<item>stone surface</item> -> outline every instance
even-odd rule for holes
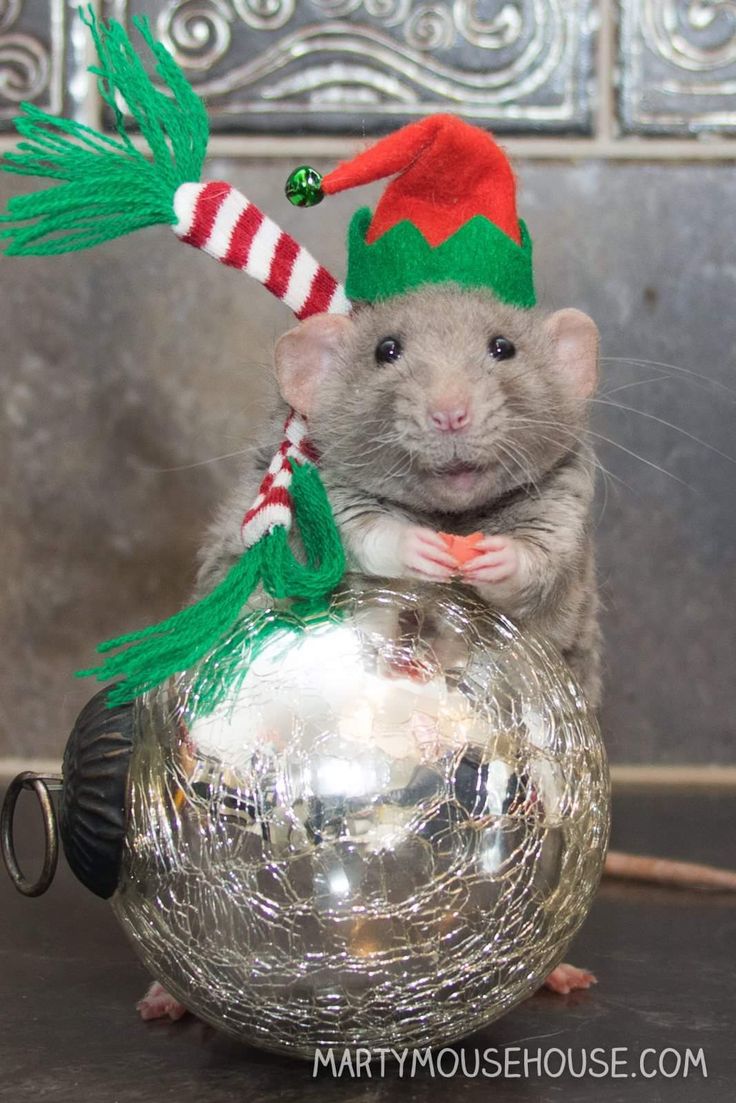
[[[732,1097],[736,1071],[733,1041],[733,984],[731,973],[736,897],[606,882],[571,952],[571,961],[594,970],[600,983],[594,988],[565,997],[543,991],[457,1048],[472,1073],[476,1051],[510,1049],[511,1075],[507,1080],[456,1076],[450,1080],[421,1069],[414,1080],[402,1079],[389,1065],[384,1079],[336,1079],[324,1072],[314,1079],[311,1064],[268,1055],[233,1042],[189,1016],[176,1023],[140,1021],[133,1008],[149,982],[106,904],[74,882],[62,858],[55,882],[46,896],[33,901],[19,896],[0,870],[0,1099],[20,1103],[42,1099],[54,1103],[140,1103],[170,1099],[183,1103],[227,1103],[238,1098],[266,1103],[312,1103],[445,1101],[450,1093],[462,1102],[613,1103],[722,1103]],[[614,844],[674,857],[734,865],[733,796],[640,793],[619,795],[614,802]],[[607,1061],[618,1047],[618,1077],[537,1075],[533,1062],[538,1058],[558,1070],[561,1052],[570,1051],[575,1070],[596,1046]],[[678,1053],[703,1051],[707,1078],[696,1068],[687,1076],[645,1078],[638,1074],[639,1056],[648,1048],[646,1071],[651,1071],[663,1050],[664,1068],[673,1070]],[[36,823],[26,796],[19,807],[19,849],[30,870],[39,850],[31,825]],[[528,1080],[519,1076],[525,1054],[532,1063]],[[453,1069],[446,1053],[441,1067]]]
[[[479,4],[476,0],[438,0],[419,4],[401,0],[216,0],[106,0],[106,12],[128,23],[131,13],[149,13],[158,33],[207,101],[214,129],[286,133],[323,132],[376,133],[437,110],[455,110],[505,131],[583,131],[589,128],[595,4],[590,0],[517,0]]]
[[[646,133],[655,132],[684,135],[705,131],[736,132],[736,13],[732,4],[697,0],[620,0],[620,51],[621,83],[620,112],[624,131]]]
[[[4,565],[0,582],[0,754],[60,756],[73,717],[94,686],[73,680],[72,671],[90,663],[94,642],[169,614],[184,599],[192,577],[195,550],[211,511],[238,469],[238,459],[213,459],[246,448],[270,399],[270,346],[290,322],[289,313],[260,287],[180,244],[162,227],[81,255],[51,259],[0,259],[0,331],[4,334],[0,378],[0,561]],[[607,683],[603,730],[614,762],[733,762],[736,577],[733,464],[713,450],[734,454],[736,326],[732,167],[520,164],[521,209],[534,235],[540,299],[547,306],[579,305],[599,321],[603,339],[603,383],[594,423],[601,461],[610,472],[596,518],[607,643]],[[344,259],[343,233],[359,196],[338,195],[309,212],[290,207],[280,190],[292,164],[212,163],[208,171],[239,186],[342,276]],[[2,202],[21,181],[0,178]]]
[[[21,101],[30,101],[47,112],[80,115],[89,86],[86,73],[87,34],[76,12],[77,4],[72,5],[66,0],[0,0],[0,131],[12,129],[12,118],[17,115]]]

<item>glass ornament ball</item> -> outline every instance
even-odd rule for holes
[[[197,700],[222,665],[217,659],[138,700],[129,779],[129,813],[114,911],[151,973],[196,1015],[230,1034],[268,1050],[311,1059],[317,1047],[403,1048],[447,1044],[485,1025],[530,995],[557,965],[588,911],[599,881],[609,829],[609,786],[605,754],[596,722],[560,657],[544,643],[522,633],[461,588],[352,578],[321,611],[302,614],[250,613],[217,655],[227,655],[228,690],[208,715],[197,714]]]

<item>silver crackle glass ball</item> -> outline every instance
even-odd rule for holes
[[[201,671],[181,676],[139,701],[130,774],[129,817],[120,882],[112,905],[150,972],[195,1014],[238,1038],[273,1051],[310,1058],[316,1047],[420,1047],[449,1043],[486,1024],[531,994],[558,963],[589,909],[601,872],[609,825],[609,786],[605,756],[597,724],[561,659],[542,642],[526,636],[460,588],[351,578],[324,610],[274,621],[274,614],[250,614],[227,643],[229,689],[211,714],[197,717],[196,701],[206,688]],[[253,642],[252,620],[272,628]]]

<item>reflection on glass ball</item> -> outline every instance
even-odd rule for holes
[[[195,706],[202,671],[181,676],[139,702],[130,778],[130,814],[115,910],[150,971],[197,1016],[241,1039],[274,1051],[310,1057],[318,1046],[404,1047],[444,1044],[485,1025],[533,992],[559,961],[590,906],[601,872],[609,821],[608,775],[598,727],[564,665],[549,647],[522,634],[461,589],[355,578],[322,610],[277,626],[255,646],[242,624],[232,635],[232,690],[211,715],[198,718]]]

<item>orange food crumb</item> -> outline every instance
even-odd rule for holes
[[[459,565],[463,565],[481,553],[481,549],[476,546],[483,540],[483,533],[476,532],[467,536],[461,536],[444,533],[439,534],[447,547],[450,554]]]

